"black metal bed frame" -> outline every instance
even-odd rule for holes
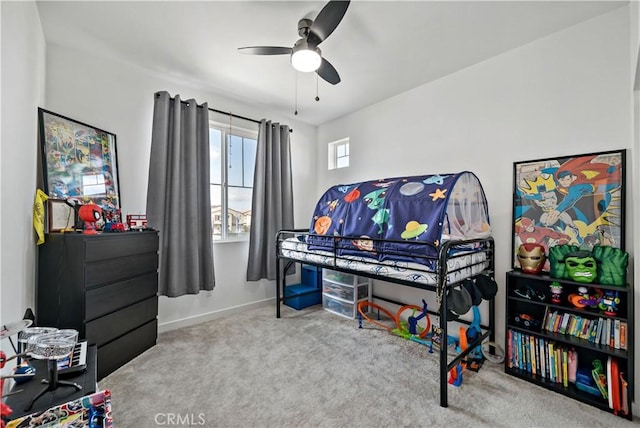
[[[447,389],[448,385],[447,374],[475,348],[488,338],[493,343],[495,339],[495,298],[489,300],[489,324],[481,324],[482,333],[461,352],[450,361],[448,355],[448,330],[446,316],[448,311],[447,298],[448,288],[462,281],[448,282],[448,275],[460,270],[488,262],[488,267],[479,272],[494,274],[495,248],[493,238],[447,241],[438,246],[413,240],[412,245],[422,245],[437,250],[437,256],[420,255],[414,252],[410,254],[386,253],[391,256],[401,256],[424,259],[425,263],[424,272],[436,275],[436,285],[420,283],[359,270],[345,268],[338,265],[338,260],[349,260],[349,257],[337,255],[339,248],[345,248],[345,240],[350,243],[361,238],[355,237],[331,237],[332,244],[324,249],[332,253],[332,264],[299,259],[283,255],[281,245],[290,237],[307,237],[311,235],[306,228],[293,230],[282,230],[276,234],[276,317],[281,318],[281,303],[285,302],[284,291],[286,284],[286,270],[296,262],[321,267],[327,267],[333,270],[435,292],[439,295],[440,307],[438,311],[428,310],[429,314],[440,316],[441,343],[439,347],[440,407],[448,407]],[[487,256],[485,260],[473,263],[454,269],[447,269],[447,261],[459,257],[468,256],[468,252],[455,250],[463,250],[474,243],[481,248],[475,251],[485,252]],[[376,243],[406,244],[406,241],[398,241],[369,239]],[[369,265],[373,266],[390,267],[372,258]],[[469,321],[459,319],[455,322],[471,325]],[[427,267],[428,262],[435,263],[435,269]],[[286,266],[282,267],[281,262],[286,262]],[[307,254],[315,254],[313,250]],[[412,267],[411,270],[421,271]],[[300,250],[290,250],[300,253]]]

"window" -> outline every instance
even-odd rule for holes
[[[345,138],[335,142],[329,143],[328,157],[328,169],[334,169],[341,168],[349,166],[349,138]]]
[[[211,210],[213,239],[218,241],[225,240],[239,240],[248,239],[251,222],[251,209],[253,180],[257,142],[257,131],[227,126],[213,121],[210,125],[210,150]]]

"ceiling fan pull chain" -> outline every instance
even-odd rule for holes
[[[319,80],[317,72],[316,75],[316,95],[315,100],[317,103],[320,99],[318,95],[318,84],[319,86],[318,82]]]
[[[295,79],[295,108],[294,115],[298,115],[298,108],[297,104],[298,98],[298,75],[297,71],[294,71]]]

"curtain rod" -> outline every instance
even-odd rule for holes
[[[230,112],[226,112],[219,110],[211,108],[208,108],[209,110],[217,113],[224,114],[232,117],[241,119],[245,120],[259,124],[261,123],[261,121],[242,116],[234,114]],[[289,132],[292,133],[294,129],[290,128],[289,127]]]
[[[232,113],[219,110],[211,108],[208,108],[209,111],[211,111],[222,114],[241,119],[245,120],[259,124],[261,123],[261,121],[238,115]],[[185,103],[186,105],[187,101],[185,100],[181,100],[181,103]],[[294,129],[290,128],[289,127],[289,132],[292,133]],[[175,98],[171,97],[172,101]]]

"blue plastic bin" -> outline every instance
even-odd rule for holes
[[[301,274],[301,283],[312,287],[320,289],[322,285],[322,269],[318,267],[310,265],[302,265]]]
[[[322,303],[321,289],[314,286],[310,286],[305,284],[297,284],[293,285],[285,286],[284,297],[285,297],[284,304],[297,310]],[[311,292],[308,294],[300,295],[307,292]]]

